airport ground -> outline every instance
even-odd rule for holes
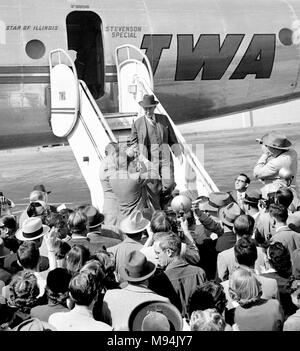
[[[30,148],[4,151],[0,152],[1,171],[0,176],[0,190],[17,204],[14,212],[18,213],[28,204],[28,197],[34,185],[43,184],[52,192],[48,200],[53,203],[65,203],[71,207],[90,202],[89,190],[82,176],[79,168],[69,146],[55,146],[57,147]],[[286,134],[293,143],[300,156],[300,123],[293,123],[280,125],[266,126],[218,131],[202,132],[200,127],[195,128],[195,123],[189,127],[184,125],[184,133],[187,143],[194,145],[204,145],[203,152],[204,166],[211,177],[221,191],[227,191],[232,189],[234,185],[234,178],[241,172],[248,174],[253,179],[252,172],[256,161],[261,153],[260,145],[254,141],[270,130],[278,130]],[[257,188],[262,184],[252,179],[251,186]],[[300,185],[300,177],[298,172],[297,180]]]

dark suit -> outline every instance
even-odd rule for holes
[[[149,119],[144,116],[140,117],[133,123],[131,133],[131,145],[138,145],[140,153],[150,160],[158,172],[161,177],[161,183],[150,183],[147,185],[147,189],[151,203],[152,203],[155,209],[160,209],[159,198],[159,191],[166,192],[172,188],[174,184],[174,168],[172,156],[170,150],[170,146],[175,156],[178,156],[182,153],[175,133],[166,115],[155,114],[153,123]]]

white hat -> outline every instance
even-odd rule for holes
[[[30,217],[25,220],[24,221],[21,229],[19,229],[16,233],[16,238],[22,241],[26,241],[38,239],[44,235],[50,230],[49,226],[45,225],[43,225],[41,219],[38,217]]]
[[[129,234],[133,234],[138,233],[146,229],[147,226],[149,225],[150,221],[143,217],[143,215],[141,211],[137,210],[138,211],[133,211],[130,215],[123,219],[120,223],[120,228],[124,233]]]

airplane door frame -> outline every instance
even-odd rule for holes
[[[90,11],[71,11],[66,17],[67,39],[68,45],[68,49],[76,51],[76,57],[74,61],[77,72],[78,78],[85,82],[94,98],[97,99],[104,95],[105,89],[105,66],[104,47],[102,21],[100,17],[96,12]]]

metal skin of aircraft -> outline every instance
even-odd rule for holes
[[[115,50],[118,46],[126,44],[134,45],[148,56],[154,75],[154,92],[175,123],[181,123],[219,116],[299,97],[300,41],[300,0],[185,0],[125,0],[22,0],[5,0],[0,3],[0,149],[57,143],[62,141],[53,135],[49,122],[50,103],[48,54],[52,50],[60,48],[73,54],[79,78],[86,82],[103,113],[118,112],[118,92]]]

